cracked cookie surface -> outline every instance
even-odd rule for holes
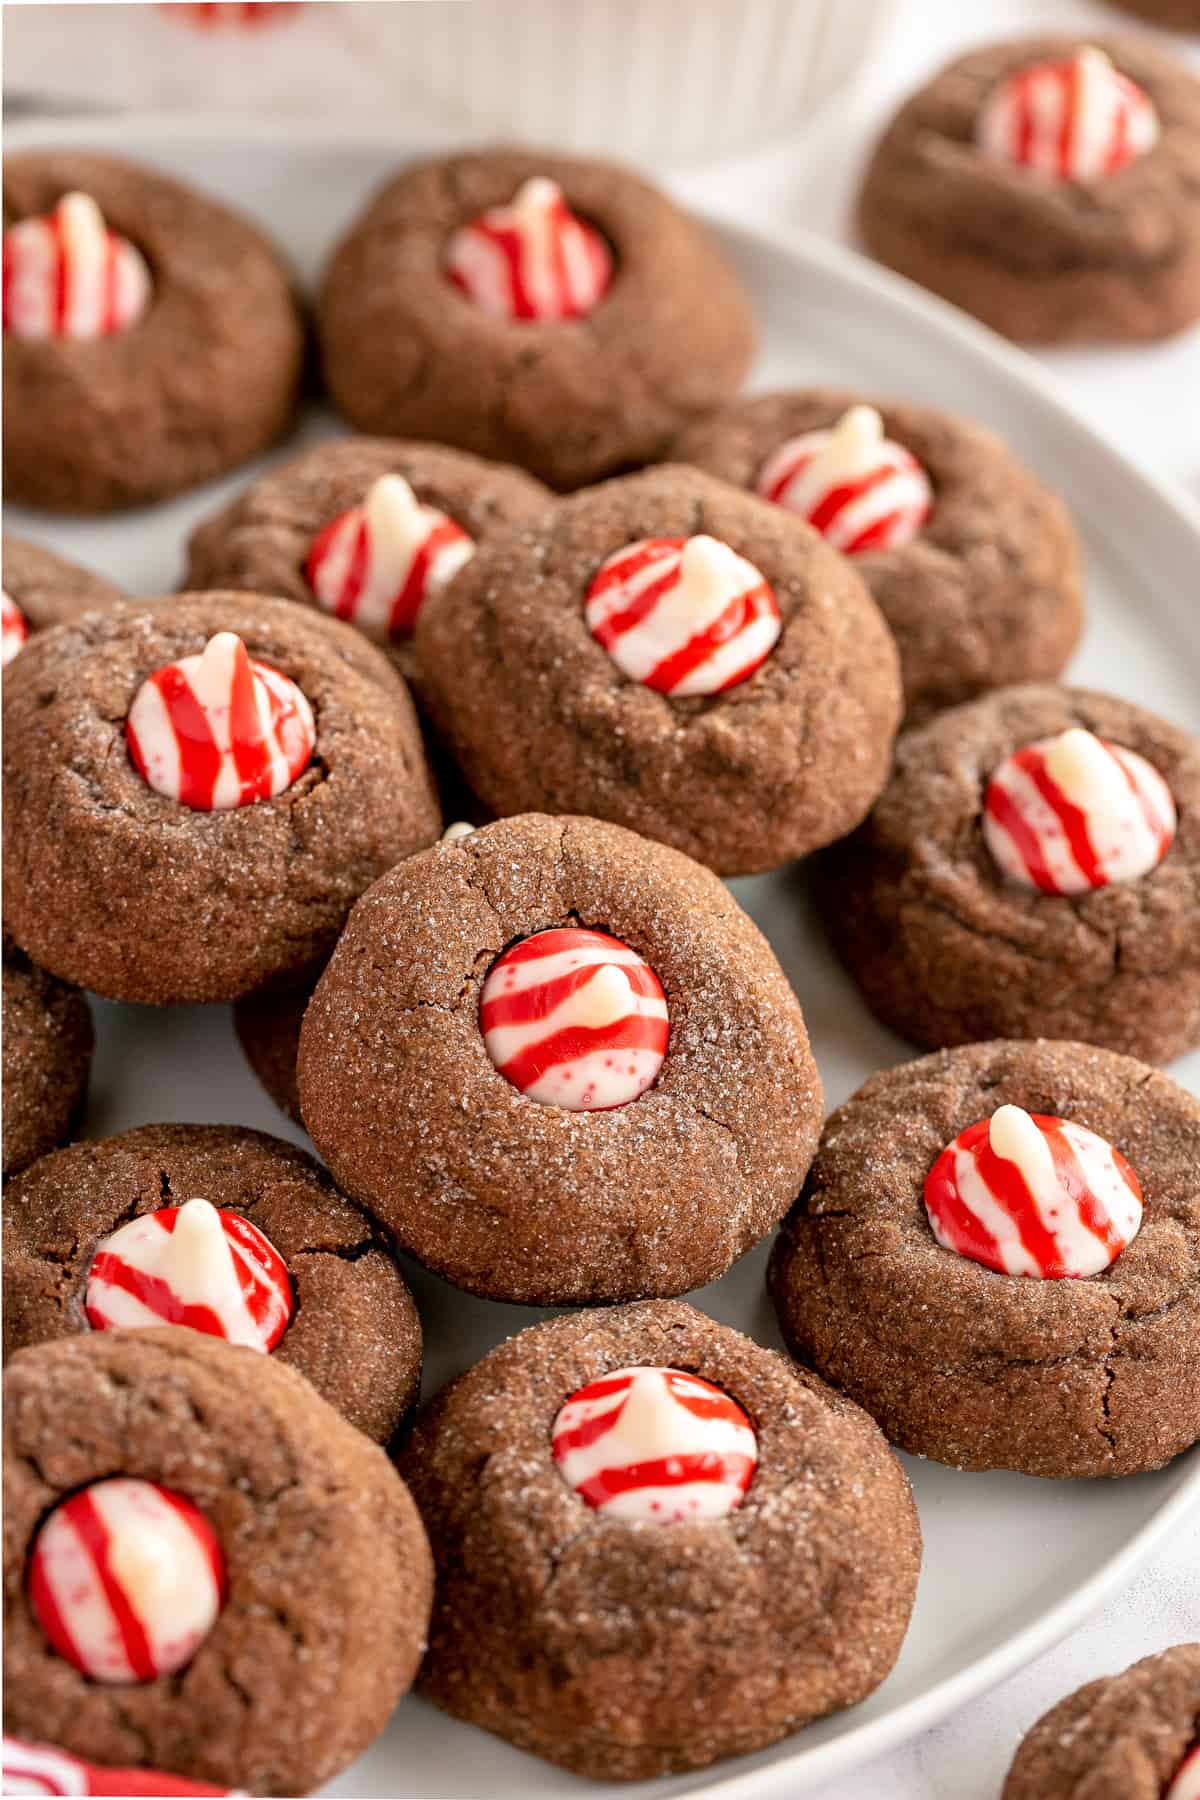
[[[827,855],[819,872],[818,901],[833,944],[877,1016],[910,1042],[929,1047],[1000,1037],[1079,1038],[1159,1064],[1200,1042],[1200,740],[1128,701],[1079,689],[1032,683],[1004,690],[953,709],[899,739],[892,777],[866,825]],[[1006,882],[985,844],[981,821],[986,784],[994,769],[1015,750],[1077,725],[1141,755],[1163,776],[1175,799],[1179,824],[1169,851],[1149,874],[1072,897],[1045,894]]]
[[[344,1420],[286,1363],[180,1328],[73,1336],[19,1351],[5,1371],[5,1725],[10,1732],[101,1763],[147,1765],[263,1795],[307,1794],[345,1766],[377,1736],[416,1672],[427,1628],[432,1574],[427,1541],[411,1498],[383,1452]],[[229,1590],[217,1622],[184,1671],[146,1683],[116,1687],[89,1681],[51,1650],[30,1608],[25,1577],[29,1545],[46,1512],[68,1493],[114,1473],[159,1483],[190,1498],[215,1529],[225,1560]]]
[[[1161,124],[1158,144],[1117,173],[1086,182],[1045,180],[982,152],[973,137],[980,108],[995,85],[1021,68],[1074,55],[1082,39],[1041,35],[990,45],[954,60],[904,104],[875,149],[858,202],[859,226],[869,248],[881,261],[959,305],[1009,337],[1028,342],[1149,341],[1182,330],[1200,317],[1200,82],[1192,71],[1141,38],[1126,36],[1088,38],[1149,96]]]
[[[790,438],[831,427],[853,406],[870,404],[882,414],[886,434],[913,454],[933,483],[934,508],[914,541],[896,549],[868,551],[851,558],[894,634],[900,655],[908,725],[993,687],[1059,675],[1078,638],[1083,618],[1079,548],[1066,508],[992,433],[971,422],[922,406],[883,402],[845,389],[806,389],[743,398],[685,432],[672,447],[671,456],[752,492],[766,460]]]
[[[1076,1043],[1003,1041],[950,1049],[877,1075],[830,1117],[803,1193],[783,1227],[770,1264],[769,1285],[785,1336],[794,1352],[871,1412],[893,1443],[964,1469],[1005,1468],[1052,1477],[1118,1476],[1159,1467],[1200,1438],[1200,1176],[1200,1102],[1136,1060]],[[1107,1270],[1086,1279],[1048,1280],[1000,1274],[937,1244],[924,1209],[923,1181],[940,1153],[963,1129],[1005,1104],[1072,1120],[1096,1132],[1126,1155],[1142,1185],[1145,1208],[1140,1231]]]
[[[92,1260],[101,1241],[134,1218],[199,1197],[243,1216],[263,1232],[287,1265],[294,1306],[293,1316],[272,1356],[295,1367],[352,1424],[381,1443],[392,1441],[417,1397],[421,1368],[421,1329],[416,1309],[385,1236],[305,1152],[268,1135],[242,1128],[195,1125],[148,1125],[99,1142],[81,1143],[42,1159],[9,1186],[4,1216],[4,1355],[48,1339],[88,1331],[83,1299]]]
[[[150,264],[154,289],[149,308],[137,325],[95,342],[5,337],[4,476],[8,499],[60,511],[91,513],[138,505],[192,487],[250,458],[283,434],[294,412],[303,361],[303,326],[286,267],[272,245],[251,222],[207,196],[144,166],[81,150],[36,150],[8,156],[4,172],[5,225],[45,214],[69,191],[84,191],[98,203],[109,227],[132,240]]]
[[[572,495],[533,523],[496,534],[449,587],[424,607],[416,633],[425,697],[436,728],[451,746],[470,788],[498,814],[535,810],[605,817],[680,849],[725,874],[758,873],[831,842],[861,821],[886,777],[901,702],[898,656],[881,613],[850,564],[799,519],[692,468],[664,465]],[[772,650],[747,678],[709,697],[672,697],[626,676],[588,627],[583,610],[589,583],[612,552],[646,537],[712,536],[748,560],[774,590],[783,629]]]
[[[29,955],[55,974],[113,998],[152,1003],[231,999],[315,961],[330,948],[354,900],[386,867],[437,836],[438,807],[411,700],[388,660],[352,628],[286,601],[248,594],[212,593],[116,606],[30,643],[6,673],[4,685],[4,889],[7,926]],[[199,812],[153,791],[137,772],[125,747],[124,720],[140,684],[152,671],[201,649],[218,630],[239,632],[252,655],[296,681],[315,712],[316,745],[308,768],[278,797],[223,812]]]
[[[647,182],[620,166],[517,149],[467,152],[411,167],[383,187],[337,249],[325,276],[318,315],[325,377],[336,404],[359,431],[430,438],[528,468],[553,487],[570,488],[658,455],[678,429],[736,392],[753,352],[754,334],[749,305],[731,268],[703,228]],[[600,229],[615,255],[616,275],[604,299],[583,319],[535,322],[499,320],[457,291],[444,272],[445,249],[453,232],[488,208],[507,205],[523,182],[544,176],[559,184],[570,208]]]
[[[371,1209],[418,1260],[458,1285],[489,1297],[541,1305],[679,1293],[715,1279],[778,1220],[803,1179],[820,1129],[821,1089],[799,1006],[767,942],[714,875],[678,853],[596,820],[524,814],[408,858],[377,883],[357,905],[303,1018],[298,1086],[305,1124],[339,1185]],[[612,934],[644,958],[665,989],[671,1028],[667,1056],[656,1084],[630,1104],[606,1111],[573,1112],[524,1097],[491,1063],[479,1025],[480,991],[491,964],[513,941],[554,926],[579,926]]]
[[[1118,1674],[1093,1681],[1060,1701],[1031,1728],[1021,1743],[1000,1800],[1161,1800],[1190,1748],[1200,1740],[1200,1643],[1180,1645],[1143,1659]]]
[[[635,1779],[695,1768],[767,1745],[811,1720],[866,1697],[891,1669],[908,1625],[920,1560],[920,1530],[907,1478],[869,1418],[814,1376],[682,1303],[657,1301],[556,1319],[520,1332],[442,1392],[419,1419],[402,1464],[430,1535],[438,1572],[437,1602],[420,1687],[445,1710],[577,1772],[601,1779]],[[567,1485],[552,1457],[551,1434],[556,1415],[571,1393],[605,1373],[637,1363],[698,1373],[738,1401],[758,1434],[758,1463],[741,1505],[722,1518],[664,1524],[624,1521],[594,1510]]]

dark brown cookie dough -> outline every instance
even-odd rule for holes
[[[880,260],[952,301],[1007,336],[1026,342],[1149,341],[1180,331],[1200,317],[1200,82],[1190,70],[1138,36],[1088,38],[1145,91],[1158,113],[1162,136],[1154,147],[1121,170],[1084,183],[1048,179],[984,153],[973,138],[980,109],[996,83],[1030,64],[1070,56],[1085,39],[1038,35],[976,49],[950,63],[903,106],[876,148],[859,199],[859,226],[869,248]]]
[[[283,600],[220,592],[119,606],[30,645],[9,668],[4,683],[4,869],[6,922],[24,949],[52,972],[114,998],[151,1003],[230,999],[318,960],[331,946],[353,901],[385,868],[438,835],[440,816],[408,692],[383,655],[351,628]],[[238,631],[252,654],[296,681],[314,709],[318,739],[310,766],[278,797],[223,812],[196,811],[152,790],[130,761],[124,737],[125,717],[141,682],[155,669],[201,650],[213,632]]]
[[[106,607],[126,598],[122,591],[104,579],[42,547],[5,532],[2,543],[2,587],[20,609],[31,635],[77,617],[81,612]]]
[[[1200,1042],[1200,741],[1132,703],[1104,695],[1046,684],[1014,687],[950,710],[899,741],[892,778],[868,823],[824,860],[818,898],[834,945],[879,1019],[910,1041],[929,1048],[993,1037],[1078,1037],[1158,1064]],[[1136,881],[1113,884],[1077,897],[1052,896],[1007,882],[985,845],[981,823],[984,796],[991,771],[1013,751],[1077,724],[1148,759],[1171,788],[1179,815],[1176,839],[1158,866]]]
[[[674,851],[595,820],[529,815],[505,820],[412,858],[375,885],[357,906],[303,1018],[298,1084],[305,1124],[340,1185],[369,1207],[417,1259],[458,1285],[488,1297],[534,1304],[578,1303],[680,1293],[713,1280],[763,1236],[791,1201],[807,1169],[820,1127],[821,1088],[797,1001],[764,938],[714,876]],[[490,1062],[479,1024],[480,989],[492,963],[513,941],[554,925],[602,929],[644,956],[665,990],[672,1025],[667,1055],[656,1084],[631,1103],[606,1111],[574,1112],[526,1098]]]
[[[570,488],[659,454],[682,425],[731,397],[745,373],[755,342],[749,305],[731,269],[704,230],[658,190],[620,166],[519,149],[484,149],[412,166],[384,186],[338,248],[326,274],[319,312],[325,375],[336,403],[358,429],[377,434],[435,438],[498,460],[520,463],[555,487]],[[615,256],[613,285],[587,318],[569,321],[506,321],[491,316],[452,286],[442,264],[451,233],[487,208],[508,204],[524,181],[541,175],[559,183],[569,206],[601,231]]]
[[[901,1448],[967,1469],[1006,1468],[1051,1477],[1118,1476],[1159,1467],[1200,1437],[1200,1101],[1135,1060],[1071,1042],[999,1041],[942,1052],[876,1075],[829,1119],[803,1194],[780,1232],[768,1281],[782,1328],[794,1352],[870,1412]],[[937,1243],[922,1199],[925,1177],[947,1143],[1004,1104],[1076,1121],[1118,1147],[1141,1180],[1145,1208],[1139,1232],[1111,1265],[1096,1277],[1056,1280],[1000,1274]]]
[[[182,1328],[76,1336],[23,1350],[4,1376],[5,1729],[22,1738],[53,1742],[71,1753],[112,1765],[139,1763],[262,1795],[304,1794],[331,1778],[374,1740],[413,1679],[423,1646],[431,1598],[429,1546],[409,1494],[382,1451],[341,1419],[294,1370],[273,1359]],[[116,1474],[160,1483],[190,1498],[216,1531],[227,1564],[228,1594],[218,1621],[185,1670],[153,1681],[116,1687],[90,1681],[51,1650],[30,1608],[24,1577],[31,1541],[45,1514],[75,1489]]]
[[[694,1768],[768,1745],[815,1718],[859,1701],[884,1679],[899,1652],[911,1612],[920,1560],[920,1532],[908,1481],[871,1421],[814,1377],[684,1304],[661,1301],[556,1319],[518,1333],[440,1394],[419,1420],[402,1464],[432,1542],[439,1584],[421,1690],[445,1710],[582,1775],[606,1780],[647,1778]],[[554,1417],[574,1391],[609,1371],[641,1363],[696,1372],[740,1403],[758,1435],[758,1464],[741,1506],[723,1518],[663,1524],[625,1521],[594,1511],[563,1479],[550,1451]]]
[[[1166,27],[1183,31],[1200,32],[1200,0],[1111,0],[1111,3],[1154,23]]]
[[[46,214],[66,192],[83,191],[97,202],[109,227],[132,240],[150,265],[153,295],[143,318],[122,332],[94,341],[5,338],[4,476],[8,499],[66,512],[92,513],[136,505],[195,486],[252,457],[284,433],[294,409],[303,360],[303,329],[286,267],[259,229],[221,203],[143,166],[83,151],[33,151],[8,155],[4,173],[5,225]]]
[[[150,1125],[44,1157],[8,1187],[4,1217],[4,1355],[39,1341],[89,1330],[83,1308],[91,1262],[101,1240],[136,1217],[197,1198],[243,1215],[263,1232],[288,1266],[294,1313],[272,1356],[293,1366],[356,1427],[384,1444],[394,1439],[419,1390],[422,1344],[417,1311],[384,1236],[358,1207],[342,1196],[312,1158],[291,1144],[245,1128],[193,1125]]]
[[[324,965],[308,973],[299,985],[291,982],[274,984],[236,1001],[233,1012],[235,1030],[246,1061],[270,1098],[286,1115],[302,1125],[297,1083],[296,1066],[302,1021],[313,990]]]
[[[498,527],[538,515],[552,498],[543,485],[522,471],[432,443],[382,439],[352,438],[320,445],[262,475],[234,501],[196,527],[188,541],[187,586],[194,589],[231,588],[273,594],[317,606],[304,566],[316,535],[342,513],[362,502],[373,483],[386,474],[401,474],[422,503],[442,510],[477,541]],[[387,646],[405,677],[411,680],[418,674],[411,643],[400,641]]]
[[[848,390],[814,389],[760,395],[739,401],[682,434],[671,455],[752,492],[766,460],[792,437],[832,426],[852,406],[867,404],[881,412],[887,436],[912,452],[929,476],[934,492],[933,512],[913,542],[900,548],[864,552],[851,559],[895,636],[900,655],[908,724],[992,688],[1018,681],[1053,678],[1061,672],[1079,636],[1083,615],[1079,546],[1065,505],[1024,467],[995,435],[974,423],[922,406],[886,402]]]
[[[77,988],[57,980],[35,966],[6,934],[3,941],[3,1171],[6,1176],[40,1157],[70,1134],[84,1105],[93,1048],[93,1028],[87,1001]]]
[[[417,635],[426,699],[471,788],[500,814],[523,810],[583,813],[612,820],[681,849],[726,875],[763,871],[830,842],[860,821],[886,777],[900,706],[898,660],[891,634],[853,567],[799,519],[687,467],[662,466],[572,495],[533,525],[497,534],[420,617]],[[583,611],[588,586],[606,557],[637,539],[702,533],[718,538],[753,563],[773,589],[783,619],[783,634],[750,677],[711,697],[671,698],[627,677],[589,630]]]
[[[1200,1738],[1200,1643],[1179,1645],[1135,1663],[1120,1674],[1093,1681],[1058,1703],[1031,1728],[1020,1746],[1004,1787],[1003,1800],[1161,1800],[1188,1752]]]

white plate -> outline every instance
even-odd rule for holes
[[[1200,1496],[1200,1450],[1155,1475],[1118,1482],[1054,1483],[1007,1475],[967,1475],[907,1458],[919,1502],[927,1552],[913,1624],[895,1672],[866,1704],[815,1725],[771,1750],[695,1776],[619,1789],[590,1787],[407,1699],[379,1744],[327,1790],[329,1795],[514,1800],[568,1793],[690,1795],[759,1800],[820,1790],[842,1771],[922,1729],[1049,1647],[1129,1575]],[[764,336],[758,384],[823,380],[858,384],[973,413],[996,428],[1070,502],[1089,548],[1091,624],[1071,676],[1149,704],[1193,730],[1200,729],[1200,655],[1195,616],[1200,514],[1144,476],[1064,410],[1032,363],[946,307],[845,252],[795,237],[775,240],[721,226],[722,238],[754,294]],[[271,227],[307,279],[375,184],[417,146],[392,138],[348,139],[343,132],[110,118],[12,130],[9,144],[83,142],[146,159],[229,198]],[[239,1061],[226,1008],[158,1011],[102,1005],[88,1136],[164,1118],[238,1122],[300,1137],[275,1111]],[[907,1049],[870,1019],[849,982],[832,962],[810,916],[802,878],[794,871],[734,884],[739,897],[766,929],[803,1003],[832,1106],[876,1069],[906,1059]],[[56,521],[12,511],[7,522],[145,594],[169,591],[179,578],[186,530],[249,479],[249,470],[180,501],[115,521]],[[538,1315],[471,1299],[411,1267],[428,1341],[427,1392]],[[763,1290],[764,1245],[697,1299],[712,1314],[775,1346],[780,1341]],[[1200,1055],[1173,1071],[1200,1092]],[[306,435],[329,429],[313,417]]]

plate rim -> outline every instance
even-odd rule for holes
[[[1171,1490],[1123,1545],[1046,1611],[954,1672],[881,1716],[851,1726],[829,1742],[805,1746],[802,1730],[757,1753],[770,1761],[681,1788],[664,1784],[659,1791],[708,1800],[766,1800],[767,1788],[786,1781],[792,1793],[849,1770],[910,1740],[962,1705],[984,1694],[1057,1643],[1132,1577],[1169,1533],[1194,1510],[1200,1519],[1200,1449],[1199,1445],[1176,1461],[1189,1464]],[[684,169],[659,166],[651,171],[714,231],[755,254],[783,254],[798,273],[808,269],[904,314],[909,322],[952,341],[1053,416],[1058,427],[1108,463],[1113,476],[1134,486],[1142,500],[1164,510],[1191,537],[1200,560],[1200,506],[1179,483],[1137,463],[1119,443],[1075,410],[1051,370],[965,313],[856,251],[800,227],[732,217],[729,206],[708,207],[695,201],[705,168],[693,164]],[[130,109],[126,111],[78,112],[8,121],[4,128],[4,149],[83,142],[119,154],[128,137],[159,138],[165,143],[236,140],[279,149],[390,150],[399,163],[413,155],[463,144],[461,132],[424,129],[414,136],[383,121],[343,122]]]

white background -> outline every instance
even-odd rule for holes
[[[353,29],[354,7],[313,6],[257,40],[253,58],[231,40],[192,40],[178,22],[156,19],[150,8],[93,8],[7,7],[5,21],[5,90],[76,102],[292,112],[321,101],[325,109],[372,118],[402,104],[406,129],[421,122],[420,92],[379,67]],[[1085,0],[902,0],[889,33],[856,89],[788,142],[717,168],[688,169],[682,187],[731,212],[800,225],[848,242],[850,204],[862,160],[891,103],[961,44],[1058,24],[1086,29],[1144,29],[1111,8]],[[1083,1681],[1200,1633],[1200,1522],[1193,1514],[1139,1579],[1069,1640],[1014,1678],[909,1745],[834,1783],[831,1800],[994,1800],[1020,1735],[1045,1708]],[[1178,481],[1200,500],[1200,332],[1150,349],[1057,353],[1041,357],[1079,411],[1155,471]],[[1152,34],[1200,68],[1200,40]],[[429,109],[429,126],[445,129],[445,109]],[[102,18],[108,54],[97,62],[97,33]],[[104,68],[100,92],[92,72]]]

